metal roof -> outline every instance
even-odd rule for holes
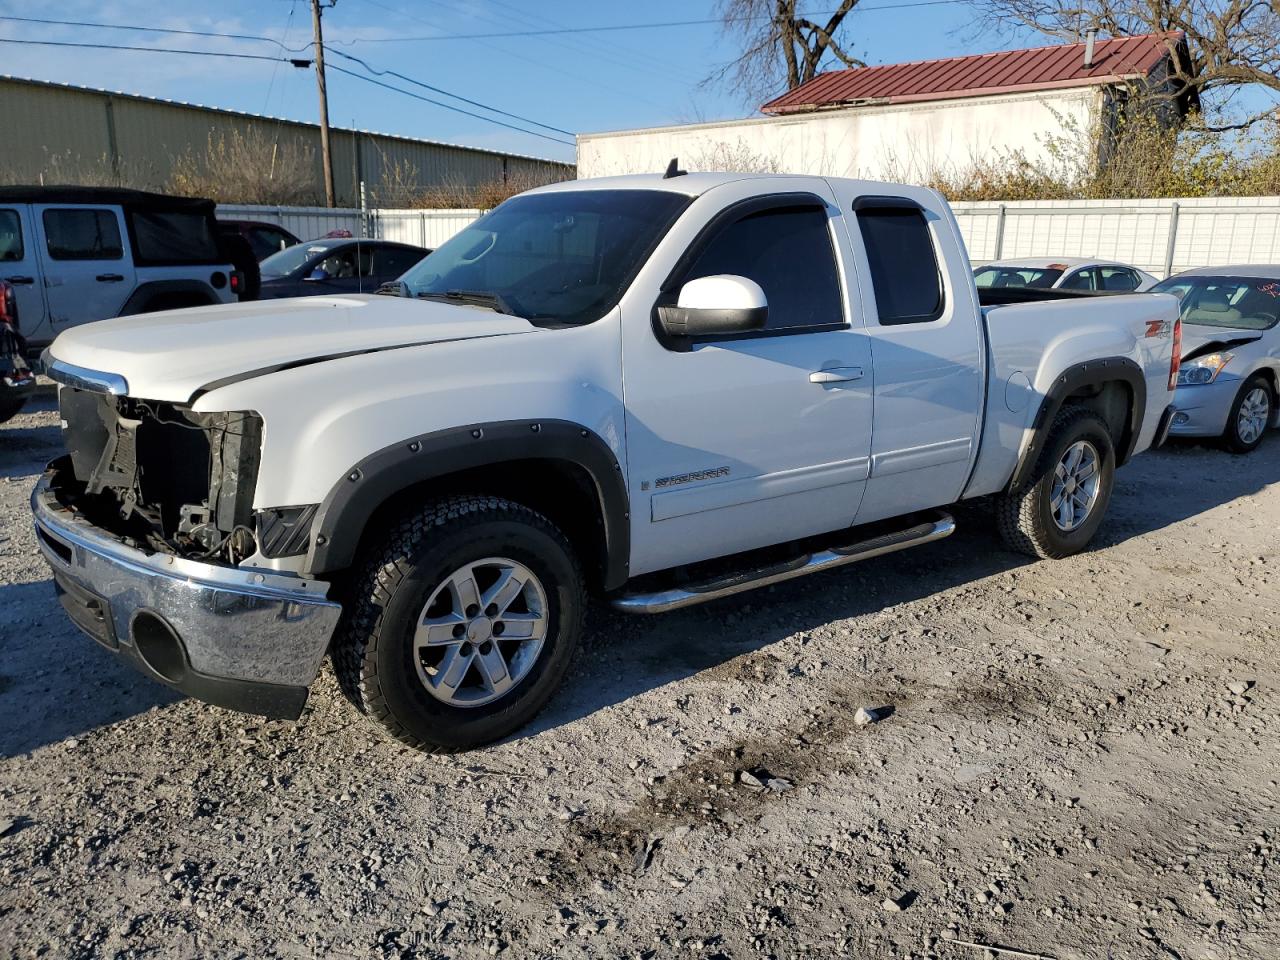
[[[318,128],[317,124],[309,122],[211,106],[102,88],[0,74],[0,80],[40,87],[53,88],[118,97],[139,102],[163,104],[224,115],[308,128]],[[359,128],[351,128],[331,125],[333,132],[354,133],[417,144],[423,144],[480,154],[534,161],[556,166],[571,167],[573,163],[535,156],[397,134],[391,134]]]
[[[1171,48],[1184,40],[1181,32],[1095,40],[1092,66],[1084,66],[1086,42],[827,72],[761,106],[766,114],[785,114],[860,103],[903,103],[979,96],[1001,93],[1111,84],[1148,77],[1170,54]]]

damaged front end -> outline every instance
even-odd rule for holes
[[[257,552],[252,501],[259,463],[263,425],[260,416],[251,411],[199,413],[179,404],[142,400],[64,386],[59,392],[59,405],[73,476],[57,476],[58,499],[92,523],[140,549],[235,566]]]

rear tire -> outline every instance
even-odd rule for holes
[[[1085,407],[1069,406],[1062,409],[1050,428],[1049,437],[1030,482],[1020,493],[1004,495],[997,500],[997,523],[1006,545],[1012,550],[1042,559],[1064,558],[1085,549],[1101,524],[1114,487],[1115,455],[1109,428],[1099,415]]]
[[[1275,412],[1276,400],[1271,384],[1263,374],[1256,374],[1245,381],[1232,404],[1223,438],[1224,446],[1232,452],[1242,454],[1251,452],[1259,446],[1269,428]]]
[[[568,540],[548,519],[526,507],[494,496],[455,496],[433,502],[405,516],[368,552],[333,648],[332,660],[343,693],[366,715],[401,743],[433,753],[470,749],[500,739],[526,724],[542,709],[562,681],[581,640],[586,603],[584,577]]]

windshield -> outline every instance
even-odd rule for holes
[[[1048,289],[1062,276],[1063,271],[1059,269],[1001,266],[993,265],[975,270],[975,284],[980,288],[1027,288]]]
[[[411,296],[448,298],[483,306],[485,301],[543,326],[579,325],[597,320],[611,310],[666,231],[691,201],[686,195],[654,190],[582,190],[523,195],[508,200],[446,242],[402,277]]]
[[[1167,279],[1154,286],[1150,292],[1172,294],[1180,299],[1182,321],[1188,324],[1250,330],[1264,330],[1275,326],[1280,318],[1280,279],[1217,276],[1185,276]]]
[[[300,243],[284,249],[266,258],[260,265],[260,273],[263,278],[276,278],[289,275],[299,268],[314,255],[325,252],[331,245],[310,243]]]

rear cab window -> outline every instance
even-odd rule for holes
[[[943,278],[933,237],[923,209],[911,201],[894,197],[878,198],[861,198],[855,205],[856,217],[869,265],[879,324],[890,325],[933,322],[943,315],[945,304]]]
[[[88,260],[122,260],[124,253],[118,219],[114,210],[107,208],[48,208],[43,211],[42,216],[48,254],[51,259],[65,261]]]

